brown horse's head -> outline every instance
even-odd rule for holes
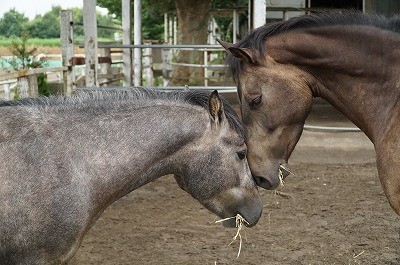
[[[229,54],[230,68],[237,84],[243,122],[248,130],[248,160],[254,179],[259,186],[268,189],[276,189],[280,183],[279,171],[280,165],[286,164],[301,134],[305,120],[311,109],[312,95],[307,83],[307,73],[294,66],[278,63],[271,56],[261,54],[254,49],[237,47],[231,44],[219,41]],[[283,170],[283,178],[289,174]]]

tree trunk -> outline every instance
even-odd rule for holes
[[[178,35],[178,44],[206,44],[207,42],[209,12],[211,0],[174,0],[177,13],[179,34]],[[171,84],[199,84],[203,81],[204,75],[204,68],[181,66],[174,66]],[[203,64],[203,52],[195,51],[180,51],[175,62]]]

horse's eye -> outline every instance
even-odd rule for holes
[[[237,155],[240,160],[242,160],[246,158],[246,151],[244,150],[242,151],[237,152]]]
[[[260,105],[262,97],[262,95],[261,95],[257,97],[252,100],[249,105],[251,109],[255,109],[258,105]]]

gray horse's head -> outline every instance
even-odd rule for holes
[[[262,212],[262,205],[256,185],[253,179],[246,159],[247,149],[245,142],[246,138],[245,130],[234,111],[225,101],[221,101],[216,90],[210,96],[207,101],[209,116],[209,121],[205,130],[201,137],[191,146],[182,159],[183,161],[179,170],[180,173],[175,175],[177,182],[181,188],[190,194],[208,209],[222,218],[234,217],[238,214],[245,218],[249,226],[255,225],[260,217]],[[235,217],[223,222],[224,227],[235,227]]]

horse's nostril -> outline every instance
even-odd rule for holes
[[[261,177],[257,176],[253,176],[254,179],[257,185],[257,186],[261,186],[262,182],[266,180]]]
[[[253,176],[253,177],[255,181],[258,186],[268,190],[271,190],[276,189],[279,185],[280,184],[279,180],[275,182],[274,182],[267,178],[260,176]]]

